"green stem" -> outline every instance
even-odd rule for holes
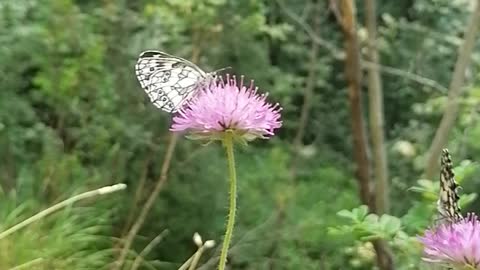
[[[6,230],[0,233],[0,240],[13,233],[25,227],[30,224],[39,220],[47,216],[52,213],[70,205],[78,201],[93,197],[95,196],[107,194],[125,189],[127,186],[122,183],[109,186],[107,186],[94,190],[82,193],[69,198],[50,207],[21,222]]]
[[[236,208],[236,175],[234,155],[233,148],[233,134],[227,130],[223,140],[223,144],[226,150],[229,172],[230,192],[229,211],[227,224],[226,231],[222,248],[220,258],[218,270],[224,270],[226,265],[227,257],[229,246],[232,236],[235,218]]]
[[[205,247],[201,246],[194,255],[192,259],[192,262],[188,270],[195,270],[198,263],[204,250],[204,248]]]

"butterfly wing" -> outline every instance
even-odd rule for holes
[[[458,204],[459,199],[458,190],[459,186],[455,180],[455,176],[453,170],[453,164],[448,149],[443,149],[442,153],[441,162],[440,185],[440,191],[439,198],[437,202],[437,208],[441,219],[445,220],[450,223],[455,222],[463,218],[461,214],[460,208]]]
[[[206,73],[194,64],[182,58],[170,55],[166,53],[158,51],[146,51],[141,53],[135,66],[136,76],[142,87],[149,97],[152,103],[157,107],[163,110],[171,113],[175,112],[185,104],[193,95],[198,86],[208,77]]]

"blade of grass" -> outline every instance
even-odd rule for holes
[[[108,186],[76,195],[54,205],[46,209],[23,221],[0,233],[0,240],[17,231],[27,226],[32,223],[37,221],[47,216],[52,213],[70,205],[78,201],[82,200],[96,196],[108,194],[125,189],[126,185],[122,183],[117,185]]]

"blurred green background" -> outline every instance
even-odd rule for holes
[[[383,238],[391,250],[395,269],[428,269],[420,262],[421,248],[415,239],[433,220],[438,179],[422,179],[431,142],[444,112],[457,53],[475,1],[461,0],[397,1],[377,1],[377,37],[384,102],[384,147],[388,163],[390,216],[365,218],[366,210],[361,207],[352,139],[350,106],[345,71],[345,38],[337,17],[341,10],[337,1],[307,0],[155,0],[151,1],[93,0],[0,0],[0,232],[53,204],[82,192],[117,183],[127,183],[126,190],[73,204],[0,240],[0,269],[110,269],[118,257],[127,231],[134,222],[159,178],[169,139],[170,116],[151,105],[135,77],[134,65],[139,54],[146,49],[157,49],[192,60],[207,72],[230,66],[228,72],[253,79],[261,91],[269,92],[269,101],[281,103],[283,126],[271,140],[256,140],[247,147],[237,147],[236,154],[239,185],[237,222],[229,258],[229,269],[376,269],[375,252],[369,240]],[[168,234],[144,257],[139,269],[177,269],[197,250],[191,236],[196,232],[218,244],[203,255],[200,269],[214,269],[226,221],[228,194],[227,171],[223,148],[216,143],[207,146],[180,137],[173,155],[167,181],[130,248],[124,269],[131,269],[133,260],[158,235],[168,229]],[[463,186],[465,212],[480,208],[473,193],[480,187],[479,172],[475,161],[480,159],[480,45],[477,41],[465,75],[465,87],[459,99],[459,109],[455,124],[445,135],[456,166],[457,179]],[[360,57],[365,58],[367,45],[365,1],[357,1],[355,15]],[[369,107],[367,75],[363,67],[362,93],[365,125],[368,130]],[[311,94],[305,128],[300,125],[305,92]]]

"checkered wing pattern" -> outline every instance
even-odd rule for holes
[[[441,220],[449,223],[453,223],[463,218],[461,214],[460,208],[458,204],[459,198],[458,192],[459,186],[455,180],[455,176],[453,170],[453,166],[451,158],[448,149],[443,149],[441,159],[440,186],[440,191],[439,198],[437,202],[437,207],[439,214]]]
[[[167,54],[159,51],[146,51],[141,53],[135,66],[135,70],[137,78],[140,84],[149,97],[151,102],[157,107],[169,113],[173,113],[180,109],[186,102],[192,98],[203,82],[210,78],[210,74],[203,71],[199,67],[185,59]]]

